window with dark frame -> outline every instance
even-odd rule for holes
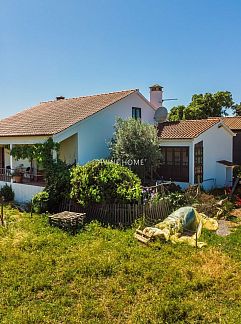
[[[194,181],[196,184],[204,182],[203,181],[203,141],[199,142],[200,143],[195,144],[194,149]]]
[[[132,107],[132,118],[137,119],[135,120],[140,119],[141,119],[141,108],[136,107]]]
[[[161,147],[162,157],[162,161],[161,165],[159,169],[159,173],[163,180],[170,180],[184,182],[189,182],[189,147],[173,147],[169,146],[167,147]]]

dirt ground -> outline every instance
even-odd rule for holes
[[[221,219],[218,221],[219,227],[217,231],[216,232],[217,235],[222,236],[226,236],[230,234],[237,227],[241,225],[241,208],[233,210],[230,214],[230,218],[229,220]]]

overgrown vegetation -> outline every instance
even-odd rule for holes
[[[38,164],[42,167],[45,173],[46,184],[45,191],[47,194],[48,198],[46,198],[46,195],[38,196],[33,200],[38,204],[40,204],[40,199],[43,198],[42,206],[45,206],[47,211],[53,212],[57,210],[61,201],[69,197],[70,189],[70,171],[66,163],[59,159],[58,155],[59,149],[59,144],[54,142],[52,138],[49,138],[47,141],[41,144],[25,145],[21,145],[14,147],[11,153],[15,158],[16,160],[23,159],[29,159],[32,165],[33,160],[36,160]],[[53,157],[53,151],[56,151],[56,158]],[[38,205],[36,208],[40,208]],[[43,207],[41,207],[43,212]]]
[[[129,167],[143,180],[147,175],[150,177],[152,171],[154,171],[160,164],[161,157],[160,144],[160,140],[157,135],[157,131],[156,127],[150,124],[144,123],[140,120],[136,120],[133,118],[127,120],[123,120],[120,118],[118,118],[115,125],[115,131],[112,140],[110,144],[111,158],[117,161],[121,164],[125,165]]]
[[[93,203],[100,203],[129,202],[138,201],[141,197],[141,181],[133,172],[126,167],[120,165],[109,161],[99,160],[94,160],[82,166],[79,165],[72,169],[71,174],[71,197],[76,200],[80,204],[84,206]]]
[[[36,215],[22,214],[15,210],[5,210],[7,227],[0,227],[0,320],[1,324],[18,323],[49,323],[53,324],[64,323],[203,323],[223,323],[236,324],[241,322],[241,267],[240,249],[241,239],[241,227],[224,239],[210,232],[203,232],[201,239],[209,243],[206,248],[198,251],[186,245],[174,245],[166,243],[156,243],[149,247],[139,244],[133,237],[133,230],[123,231],[100,227],[96,222],[88,225],[85,230],[74,236],[69,235],[59,229],[50,227],[46,216],[40,217]]]
[[[4,197],[4,201],[6,202],[10,202],[14,200],[14,192],[11,186],[10,184],[10,186],[6,184],[0,189],[0,196]]]
[[[40,214],[46,212],[48,208],[49,194],[47,191],[43,191],[38,193],[33,197],[32,202],[32,207],[34,212]]]

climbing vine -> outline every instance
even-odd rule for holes
[[[69,196],[70,190],[70,170],[65,162],[59,159],[58,154],[60,148],[59,143],[55,143],[51,137],[47,141],[41,144],[25,145],[21,145],[14,147],[11,151],[12,156],[17,160],[22,159],[28,159],[30,162],[32,167],[33,160],[36,160],[38,164],[42,166],[44,170],[45,174],[46,184],[45,190],[48,194],[47,207],[48,211],[55,211],[58,209],[60,202],[64,199]],[[53,156],[53,151],[56,151],[58,157],[54,158]]]

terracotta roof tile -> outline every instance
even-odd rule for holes
[[[209,118],[211,119],[195,120],[189,120],[174,122],[165,122],[158,125],[158,134],[161,139],[190,139],[194,138],[198,136],[214,125],[221,121],[220,120],[219,118]]]
[[[0,121],[0,137],[7,136],[27,136],[48,135],[52,135],[60,132],[80,121],[96,113],[129,95],[137,91],[138,90],[127,90],[123,91],[115,92],[75,98],[57,100],[40,103],[39,105],[32,107]]]
[[[222,119],[225,125],[229,127],[232,130],[241,130],[241,116],[234,116],[230,117],[223,117]]]

